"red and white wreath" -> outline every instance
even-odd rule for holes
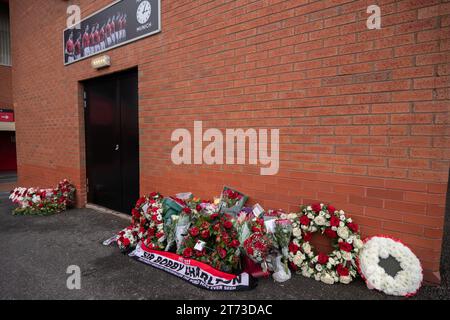
[[[336,210],[333,206],[316,203],[309,206],[303,206],[301,212],[297,214],[295,218],[291,218],[293,226],[293,239],[289,246],[289,259],[291,268],[306,277],[313,277],[316,281],[321,281],[327,284],[341,283],[348,284],[358,275],[356,261],[360,249],[363,245],[358,229],[358,225],[353,222],[351,218],[347,218],[343,210]],[[314,232],[319,232],[330,239],[335,250],[329,255],[322,253],[316,254],[310,242]]]

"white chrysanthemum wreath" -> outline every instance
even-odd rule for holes
[[[343,210],[336,210],[333,206],[316,203],[310,206],[303,206],[301,212],[292,220],[293,228],[293,239],[289,246],[289,257],[291,268],[306,277],[314,277],[315,280],[323,282],[327,284],[341,283],[348,284],[358,275],[356,261],[359,251],[363,244],[358,231],[358,225],[354,223],[351,218],[347,218]],[[327,255],[323,253],[316,254],[310,243],[312,236],[314,232],[320,232],[330,239],[335,250],[331,254]]]
[[[415,295],[421,286],[423,278],[421,263],[414,253],[405,245],[401,241],[388,236],[376,236],[365,239],[364,244],[359,256],[359,271],[366,284],[369,289],[376,289],[390,295],[409,297]],[[379,265],[380,258],[386,259],[391,256],[398,261],[402,270],[397,273],[394,277],[386,273],[385,269]]]

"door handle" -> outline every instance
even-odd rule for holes
[[[115,150],[116,151],[118,151],[120,148],[121,147],[117,144],[116,143]]]

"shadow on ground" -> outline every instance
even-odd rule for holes
[[[349,285],[328,285],[296,275],[289,281],[283,284],[276,283],[271,279],[260,280],[256,289],[244,292],[212,292],[192,286],[182,280],[122,255],[116,247],[104,247],[102,242],[127,225],[127,221],[118,217],[88,209],[77,209],[47,217],[11,216],[11,206],[4,193],[0,197],[0,242],[2,246],[0,265],[2,272],[0,279],[0,299],[191,299],[341,299],[397,299],[375,291],[368,290],[359,278]],[[448,282],[448,270],[443,273],[445,287],[423,287],[415,299],[449,299]],[[67,277],[66,270],[69,265],[78,265],[82,272],[81,290],[68,290],[66,286]],[[443,265],[448,266],[449,247],[446,248]]]

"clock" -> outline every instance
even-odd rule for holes
[[[141,24],[142,24],[146,23],[149,19],[151,15],[151,5],[149,1],[142,1],[139,5],[137,11],[137,21]]]

